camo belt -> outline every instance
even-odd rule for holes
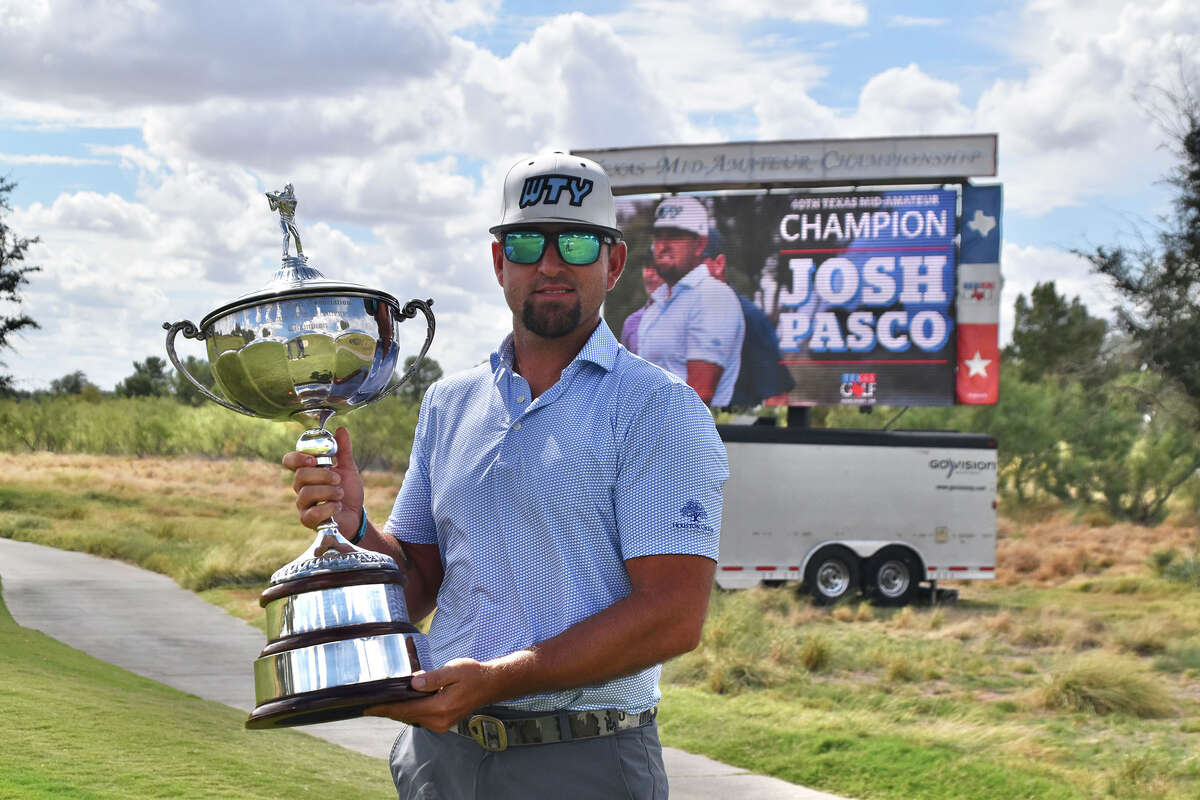
[[[612,709],[585,711],[563,711],[539,716],[502,718],[485,713],[477,713],[450,728],[450,731],[473,740],[486,750],[496,752],[515,746],[543,744],[600,737],[647,725],[654,721],[657,711],[656,707],[638,714]],[[500,713],[498,709],[484,708],[480,712],[493,711]]]

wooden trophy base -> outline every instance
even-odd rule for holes
[[[314,724],[361,717],[366,709],[372,706],[428,697],[430,693],[416,690],[411,687],[411,675],[359,684],[324,689],[268,701],[256,707],[245,723],[246,729],[266,729]]]

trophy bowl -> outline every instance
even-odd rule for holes
[[[267,194],[272,210],[279,210],[283,237],[283,263],[265,286],[207,313],[198,327],[188,320],[165,324],[167,354],[176,369],[209,399],[241,414],[279,421],[295,420],[308,426],[297,442],[297,450],[316,456],[317,465],[328,468],[336,463],[337,444],[326,426],[333,415],[348,412],[390,395],[414,373],[432,342],[435,324],[430,301],[411,300],[402,307],[393,295],[355,284],[328,280],[306,261],[294,221],[296,200],[290,183],[283,191]],[[245,724],[250,729],[313,724],[361,716],[366,707],[425,695],[411,688],[411,674],[430,663],[427,639],[410,621],[404,596],[405,574],[393,558],[351,544],[331,518],[317,528],[315,540],[292,561],[276,571],[259,599],[267,618],[267,644],[253,666],[256,706]],[[220,397],[188,373],[175,352],[174,339],[178,334],[204,342]],[[399,325],[421,311],[428,326],[423,346],[404,375],[393,381],[400,352]],[[297,255],[289,255],[289,243],[294,240]]]

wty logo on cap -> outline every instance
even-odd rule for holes
[[[564,174],[535,175],[524,180],[519,204],[522,209],[541,202],[548,204],[557,204],[565,188],[570,194],[570,205],[580,207],[585,197],[592,191],[594,184],[593,180]]]

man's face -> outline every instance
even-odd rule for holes
[[[672,286],[700,263],[706,244],[706,237],[692,233],[674,229],[665,228],[655,230],[652,246],[653,261],[657,271],[664,281]]]
[[[518,326],[541,338],[552,339],[565,336],[583,327],[592,328],[599,319],[599,310],[607,292],[611,290],[624,267],[626,251],[625,243],[602,244],[598,260],[590,265],[577,266],[564,263],[559,255],[555,237],[558,232],[575,228],[562,225],[535,225],[521,229],[543,232],[548,239],[541,259],[535,264],[516,264],[504,258],[503,246],[499,241],[492,244],[494,267],[498,281],[504,290],[505,298],[514,315],[514,327]]]

